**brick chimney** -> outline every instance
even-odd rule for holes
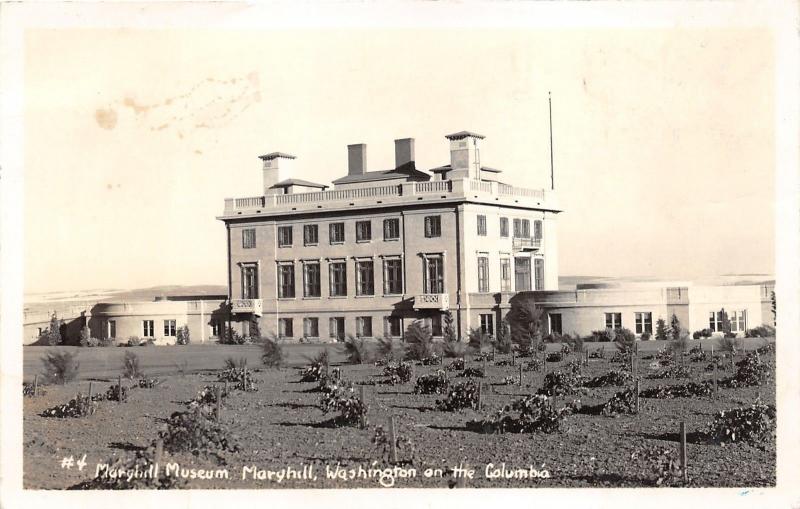
[[[360,175],[366,173],[367,157],[367,148],[366,144],[355,144],[351,145],[348,145],[348,175]]]
[[[415,151],[414,147],[415,142],[413,138],[406,138],[394,140],[395,146],[395,167],[399,168],[410,163],[413,164],[415,161]]]
[[[279,152],[275,152],[258,157],[263,161],[263,195],[280,194],[282,191],[278,189],[271,189],[272,186],[284,180],[291,178],[294,161],[296,157],[292,155]]]

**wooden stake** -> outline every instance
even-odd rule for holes
[[[215,386],[216,404],[216,422],[219,423],[221,415],[221,397],[219,384]]]
[[[362,405],[366,406],[365,391],[365,389],[363,385],[359,387],[359,397],[362,404]],[[360,417],[360,426],[362,429],[366,427],[366,416],[363,412]]]
[[[161,461],[163,453],[163,439],[159,438],[156,442],[155,459],[154,457],[155,463],[157,466]]]
[[[478,399],[477,410],[481,411],[482,407],[482,394],[483,382],[479,382],[478,385]]]
[[[225,380],[224,385],[224,394],[226,397],[229,393],[228,380]]]
[[[522,362],[519,366],[519,377],[518,384],[521,388],[522,385],[523,375],[523,367]]]
[[[118,382],[117,386],[118,390],[118,403],[121,403],[123,399],[122,395],[121,386],[121,376],[118,376]]]
[[[717,368],[716,363],[713,357],[712,358],[713,383],[713,390],[715,395],[717,395],[718,390],[717,375]]]
[[[515,350],[512,349],[511,354],[512,354],[511,363],[512,366],[515,366]]]
[[[89,383],[89,388],[88,393],[90,403],[92,401],[93,391],[93,383],[91,380]]]
[[[641,413],[640,412],[640,381],[637,379],[635,382],[635,409],[637,414]]]
[[[33,393],[34,397],[37,396],[38,396],[38,374],[34,376],[34,384]]]
[[[688,483],[688,457],[687,453],[686,430],[686,425],[684,421],[681,421],[680,426],[680,456],[681,466],[683,474],[684,483]]]
[[[245,365],[243,371],[243,389],[246,393],[247,387],[247,374],[246,359],[245,361]]]
[[[390,432],[391,456],[391,460],[392,464],[396,464],[398,461],[396,442],[396,425],[395,416],[392,415],[390,418],[390,427],[389,432]]]

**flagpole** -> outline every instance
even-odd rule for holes
[[[553,153],[553,145],[552,122],[552,108],[551,95],[549,90],[548,92],[549,119],[550,139],[550,155],[551,177],[551,189],[554,190],[554,176]]]

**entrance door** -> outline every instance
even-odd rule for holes
[[[526,257],[515,257],[515,291],[529,291],[531,288],[531,269],[530,258]]]

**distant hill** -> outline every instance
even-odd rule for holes
[[[116,293],[112,296],[111,301],[126,301],[140,300],[149,301],[161,296],[171,297],[184,296],[223,296],[227,295],[227,286],[221,285],[195,285],[191,286],[173,285],[165,285],[147,288],[127,290]]]
[[[152,301],[157,297],[184,297],[223,296],[227,295],[227,285],[162,285],[148,288],[123,290],[117,289],[98,289],[64,292],[54,292],[31,294],[26,294],[24,306],[27,311],[49,310],[75,303],[101,302],[138,301]]]

